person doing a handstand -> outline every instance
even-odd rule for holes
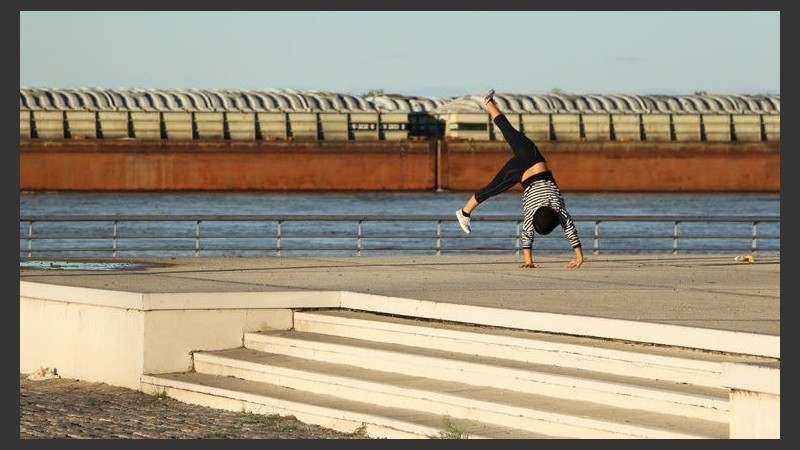
[[[578,233],[571,216],[566,208],[563,196],[543,155],[533,141],[512,126],[508,119],[498,108],[494,98],[494,89],[484,97],[484,102],[494,124],[499,128],[514,154],[487,185],[475,192],[455,214],[461,228],[467,234],[471,234],[470,221],[471,212],[480,204],[489,198],[506,191],[518,183],[523,186],[523,212],[522,249],[524,264],[520,267],[529,268],[539,267],[534,261],[532,247],[535,233],[546,236],[558,225],[562,226],[566,238],[574,252],[574,258],[567,264],[566,268],[578,268],[583,264],[584,256]]]

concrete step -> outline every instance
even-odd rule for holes
[[[153,395],[167,395],[182,402],[224,410],[262,414],[290,415],[305,423],[313,424],[348,433],[353,433],[361,430],[373,438],[409,439],[424,438],[448,438],[455,433],[463,438],[478,439],[550,439],[559,437],[502,426],[488,425],[479,421],[462,419],[456,421],[448,417],[399,407],[389,407],[291,388],[279,385],[231,377],[219,376],[195,372],[145,375],[142,379],[142,390]]]
[[[490,387],[463,383],[449,379],[438,379],[367,368],[360,366],[268,353],[247,348],[194,353],[195,371],[225,378],[230,377],[286,387],[323,396],[331,396],[389,407],[402,404],[404,408],[451,418],[458,424],[462,420],[480,420],[484,425],[516,428],[535,433],[573,438],[722,438],[728,435],[728,425],[725,423],[643,410],[638,408],[639,401],[629,399],[627,408],[609,406],[605,404],[582,400],[557,398],[549,395],[525,393],[512,388]]]
[[[724,389],[592,371],[523,362],[487,356],[468,355],[440,350],[295,331],[248,333],[245,338],[245,347],[263,352],[292,356],[309,360],[345,364],[363,369],[371,369],[417,377],[504,389],[564,399],[585,400],[604,405],[626,408],[634,401],[637,409],[678,415],[727,423],[729,410],[728,391]]]
[[[575,336],[421,319],[339,309],[293,311],[294,329],[245,332],[242,347],[193,353],[193,372],[143,376],[141,389],[157,394],[162,392],[181,401],[218,408],[296,416],[299,420],[347,432],[363,428],[370,437],[405,438],[437,437],[451,425],[475,438],[588,438],[718,439],[730,437],[731,407],[728,388],[722,386],[722,366],[726,363],[756,363],[770,358],[621,341],[587,336]]]
[[[337,309],[333,310],[296,311],[294,315],[294,330],[382,342],[454,352],[470,355],[489,356],[530,363],[622,375],[716,388],[721,388],[722,363],[752,363],[776,361],[769,358],[645,344],[598,338],[547,333],[391,316],[359,311]]]
[[[568,400],[583,400],[612,407],[629,408],[635,403],[637,410],[659,412],[724,423],[728,422],[729,406],[728,391],[723,389],[593,371],[518,361],[488,356],[481,356],[344,337],[294,331],[248,332],[245,337],[245,347],[267,353],[290,356],[297,358],[339,364],[447,382],[456,382],[474,386],[489,387]]]

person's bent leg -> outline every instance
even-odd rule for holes
[[[479,204],[491,197],[498,195],[506,191],[521,181],[522,174],[530,165],[520,158],[514,157],[507,161],[503,167],[498,172],[495,176],[487,185],[475,192],[475,198]]]
[[[506,163],[488,184],[474,193],[467,201],[461,209],[462,215],[468,218],[474,209],[481,203],[489,198],[497,195],[508,190],[516,184],[520,182],[522,174],[526,168],[525,163],[518,158],[511,158]]]

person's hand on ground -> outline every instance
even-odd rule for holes
[[[583,261],[583,259],[579,259],[577,258],[572,260],[571,260],[566,267],[567,268],[578,268],[582,265]]]
[[[568,264],[565,268],[579,268],[582,264],[584,260],[584,256],[583,251],[580,245],[573,249],[574,253],[574,257]]]
[[[530,263],[525,263],[520,266],[522,268],[537,268],[539,267],[538,264],[532,262]]]

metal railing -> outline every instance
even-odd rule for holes
[[[463,234],[452,216],[425,215],[176,215],[53,216],[20,215],[20,258],[53,257],[245,256],[423,254],[454,254],[477,253],[520,254],[523,222],[520,216],[497,215],[473,217],[473,232],[468,236]],[[727,253],[780,254],[780,218],[743,216],[573,216],[586,254],[637,254],[641,253],[694,254],[723,254]],[[534,252],[538,254],[556,254],[570,250],[559,226],[551,235],[535,237]]]

